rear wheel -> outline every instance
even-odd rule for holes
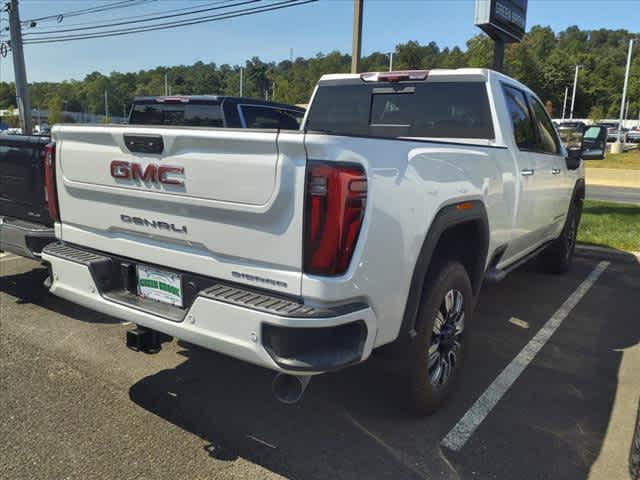
[[[580,213],[577,202],[573,202],[569,209],[563,230],[559,238],[552,243],[541,255],[541,259],[544,270],[553,273],[560,274],[567,273],[572,263],[575,250]]]
[[[430,275],[427,281],[418,319],[417,334],[408,351],[408,375],[409,403],[412,410],[420,414],[428,414],[433,412],[444,404],[456,383],[462,368],[468,342],[468,328],[473,306],[472,287],[466,270],[459,262],[447,262]]]

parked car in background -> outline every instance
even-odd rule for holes
[[[579,121],[563,121],[558,124],[558,130],[560,131],[565,130],[569,130],[574,131],[578,133],[583,133],[587,126],[585,122]]]
[[[627,142],[632,143],[640,143],[640,125],[639,125],[627,131]]]
[[[613,143],[618,141],[620,128],[619,127],[620,124],[617,122],[602,122],[597,125],[600,125],[606,127],[608,131],[607,142],[609,143]],[[627,141],[627,134],[628,130],[623,128],[621,134],[621,141],[626,144]]]
[[[48,200],[53,197],[51,188],[52,184],[47,182],[45,163],[51,157],[47,157],[47,146],[51,140],[47,137],[41,136],[0,135],[0,250],[31,258],[39,258],[43,247],[55,239],[51,215]]]
[[[483,69],[436,70],[325,75],[318,81],[302,131],[266,129],[291,108],[247,105],[235,100],[211,100],[192,127],[176,127],[172,116],[195,118],[187,101],[150,101],[138,109],[158,121],[147,125],[59,125],[54,128],[56,176],[58,242],[46,247],[42,257],[51,267],[50,290],[53,294],[138,325],[127,333],[127,345],[136,351],[157,352],[170,335],[277,372],[272,387],[277,398],[290,404],[299,400],[311,376],[364,362],[376,348],[398,368],[406,401],[417,412],[430,413],[446,402],[462,370],[474,308],[483,281],[497,281],[537,254],[547,272],[565,273],[571,266],[585,190],[583,160],[590,152],[565,150],[540,99],[528,87],[500,73]],[[228,113],[251,130],[203,128],[203,118],[229,124]]]
[[[130,112],[128,123],[134,125],[154,125],[179,126],[229,128],[254,128],[296,130],[300,128],[301,122],[306,110],[296,106],[241,97],[209,95],[194,96],[146,97],[138,97],[134,99]]]
[[[580,146],[584,132],[587,126],[584,122],[578,121],[564,121],[559,123],[557,127],[562,143],[568,148],[576,148]]]

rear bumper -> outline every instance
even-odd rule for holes
[[[301,300],[282,297],[209,278],[210,284],[196,293],[186,308],[168,307],[139,297],[123,288],[116,277],[123,264],[119,258],[56,242],[43,250],[42,259],[50,264],[52,272],[51,293],[94,310],[144,326],[241,360],[284,373],[313,374],[339,369],[365,360],[371,354],[376,330],[376,319],[371,307],[357,303],[325,308],[306,306]]]
[[[41,252],[44,247],[50,243],[56,241],[54,229],[36,223],[28,222],[7,217],[0,217],[0,250],[10,252],[20,256],[35,259],[40,258]]]

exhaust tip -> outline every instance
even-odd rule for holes
[[[285,404],[297,404],[302,398],[309,382],[311,378],[310,376],[298,376],[280,373],[275,376],[272,385],[274,395],[279,401]]]

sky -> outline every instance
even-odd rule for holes
[[[278,61],[288,59],[293,48],[293,57],[307,57],[336,50],[350,54],[352,36],[353,0],[320,0],[314,3],[276,11],[200,25],[119,37],[40,45],[25,45],[25,58],[29,82],[81,79],[93,71],[104,73],[138,71],[160,66],[188,65],[198,62],[237,65],[256,55],[264,61]],[[417,39],[422,45],[434,41],[441,47],[459,46],[464,49],[466,40],[480,31],[474,24],[475,0],[364,0],[363,55],[376,51],[389,52],[399,43]],[[536,25],[550,26],[557,32],[573,24],[585,29],[607,28],[640,31],[640,0],[529,0],[527,28]],[[189,7],[210,6],[212,0],[152,0],[146,4],[118,10],[65,19],[59,24],[54,21],[42,22],[34,28],[25,28],[23,33],[66,28],[73,24],[120,18]],[[110,3],[114,0],[20,0],[20,16],[24,20]],[[6,58],[0,57],[0,81],[13,81],[13,71],[10,52]],[[6,35],[7,20],[4,12],[0,18],[2,35]]]

